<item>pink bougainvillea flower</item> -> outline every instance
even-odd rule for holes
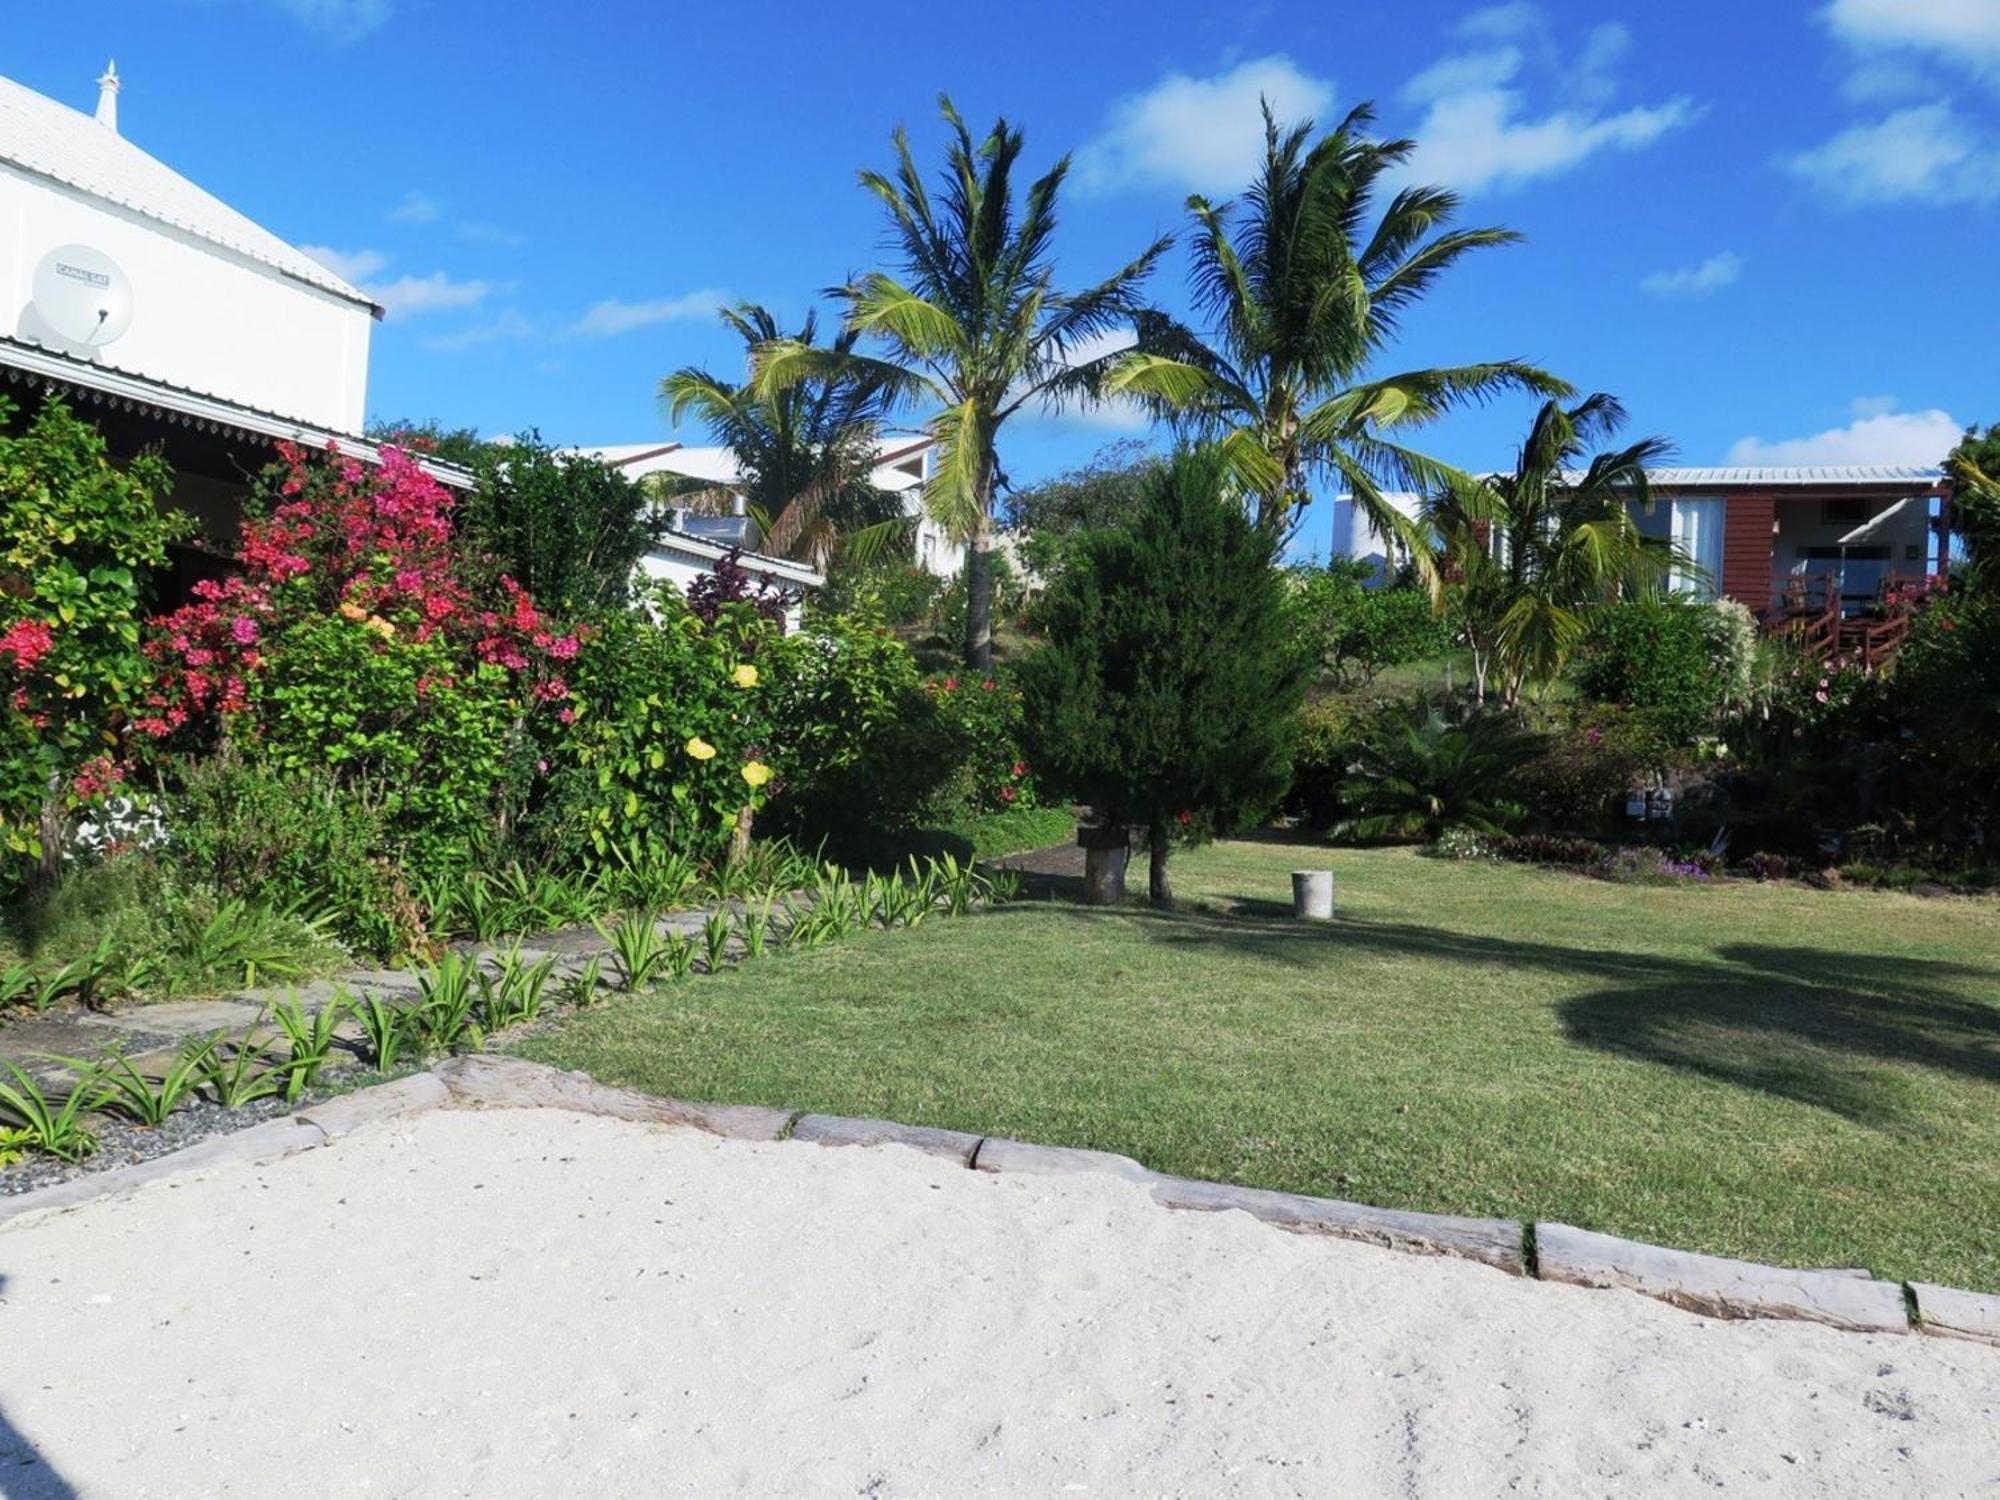
[[[232,621],[230,631],[232,640],[239,645],[248,646],[253,644],[258,640],[260,632],[256,620],[247,615],[239,614]]]
[[[0,652],[12,656],[15,669],[24,672],[32,670],[36,664],[53,646],[53,632],[45,622],[32,619],[23,619],[10,626],[4,634],[0,634]]]

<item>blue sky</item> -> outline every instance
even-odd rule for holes
[[[690,361],[734,370],[739,353],[711,316],[718,300],[757,299],[796,319],[824,286],[881,262],[880,221],[854,172],[887,162],[890,126],[905,122],[927,161],[939,147],[934,97],[947,89],[977,126],[1001,111],[1026,127],[1031,164],[1077,155],[1059,243],[1063,279],[1095,280],[1181,218],[1189,190],[1226,197],[1248,178],[1261,92],[1292,117],[1377,101],[1385,128],[1420,140],[1416,172],[1466,193],[1465,221],[1515,226],[1528,243],[1468,261],[1406,325],[1398,365],[1518,355],[1626,401],[1634,432],[1668,435],[1686,462],[1927,461],[1963,422],[2000,419],[2000,282],[1990,246],[2000,211],[2000,0],[1683,0],[1672,7],[1556,0],[1496,4],[1021,3],[988,8],[579,0],[562,7],[447,0],[105,0],[89,8],[10,5],[0,72],[86,110],[107,54],[127,79],[120,114],[127,136],[286,238],[323,250],[392,309],[375,336],[369,409],[503,433],[534,424],[555,442],[639,441],[666,434],[652,395],[660,375]],[[1023,423],[1002,438],[1009,473],[1027,481],[1144,427],[1112,413]],[[1451,418],[1428,435],[1433,452],[1470,465],[1506,463],[1530,412],[1516,401]],[[1161,305],[1183,305],[1178,251],[1152,287]]]

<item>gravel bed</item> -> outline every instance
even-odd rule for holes
[[[0,1169],[0,1196],[19,1194],[91,1174],[143,1162],[209,1139],[298,1112],[343,1090],[321,1087],[308,1090],[294,1102],[274,1096],[231,1111],[205,1098],[181,1105],[160,1127],[143,1127],[115,1117],[99,1116],[93,1124],[99,1143],[97,1151],[80,1162],[70,1163],[31,1149],[19,1163]],[[338,1081],[352,1078],[358,1070],[352,1068],[328,1075]]]

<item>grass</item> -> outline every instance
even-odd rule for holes
[[[1843,1266],[2000,1292],[2000,903],[1733,883],[1706,887],[1630,887],[1519,866],[1448,864],[1401,851],[1323,850],[1236,841],[1175,859],[1177,893],[1202,908],[1168,915],[1033,902],[765,961],[612,1005],[527,1043],[529,1055],[663,1094],[871,1116],[1121,1151],[1163,1170],[1414,1209],[1555,1219],[1669,1245],[1778,1263]],[[1341,921],[1311,929],[1282,914],[1293,866],[1330,863],[1340,879]]]

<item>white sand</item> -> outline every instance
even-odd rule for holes
[[[1948,1496],[2000,1494],[2000,1349],[1910,1337],[1864,1337],[1796,1324],[1711,1322],[1632,1295],[1533,1284],[1473,1265],[1289,1235],[1240,1216],[1170,1213],[1119,1180],[985,1177],[904,1150],[744,1144],[550,1111],[427,1114],[260,1168],[226,1168],[0,1231],[0,1449],[17,1433],[47,1467],[0,1458],[0,1493],[96,1496],[640,1496],[687,1493],[914,1495],[969,1493],[1660,1496],[1690,1494]]]

